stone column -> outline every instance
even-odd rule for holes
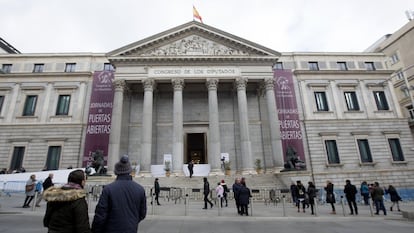
[[[155,85],[154,79],[149,78],[144,80],[143,79],[144,91],[143,116],[142,125],[142,134],[141,153],[140,170],[145,173],[146,172],[150,172],[151,158],[152,152],[151,154],[152,144],[152,128],[153,124],[152,120],[153,116],[152,117],[153,111],[153,92]]]
[[[208,150],[208,157],[209,163],[211,167],[211,172],[220,172],[220,155],[221,151],[220,140],[219,114],[218,108],[217,87],[219,80],[214,78],[208,78],[206,84],[208,89],[209,111],[209,127]]]
[[[114,166],[119,159],[121,135],[122,116],[123,106],[123,102],[124,90],[126,89],[126,85],[125,80],[116,80],[113,84],[115,88],[113,106],[112,112],[111,127],[111,131],[109,139],[108,155],[108,159],[107,166],[109,173],[113,174]]]
[[[253,165],[251,149],[251,144],[249,130],[249,125],[247,105],[246,87],[247,83],[247,78],[240,77],[236,79],[237,94],[238,98],[238,103],[240,131],[241,144],[242,164],[242,172],[244,173],[253,172]]]
[[[283,149],[280,135],[280,131],[278,115],[276,107],[276,104],[274,88],[275,82],[274,78],[266,78],[264,81],[265,85],[265,89],[267,106],[270,130],[271,142],[272,153],[273,161],[273,165],[278,172],[283,167],[284,163],[283,154]]]
[[[174,173],[179,174],[183,173],[183,100],[182,93],[184,86],[184,79],[176,78],[172,80],[174,92],[173,101],[173,143],[172,164],[172,168]]]

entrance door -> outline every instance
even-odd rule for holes
[[[202,164],[206,164],[208,163],[206,153],[206,137],[205,133],[187,133],[186,142],[187,147],[186,150],[187,157],[187,161],[184,161],[187,163],[192,160],[196,163]]]

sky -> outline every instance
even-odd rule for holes
[[[53,0],[0,0],[0,37],[23,53],[50,53],[83,52],[106,53],[193,20],[192,6],[196,7],[205,24],[219,29],[277,51],[282,52],[358,52],[363,51],[386,34],[393,33],[408,22],[405,10],[414,10],[414,0],[218,0]]]

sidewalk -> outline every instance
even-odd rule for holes
[[[252,201],[249,210],[250,216],[239,216],[236,211],[234,200],[229,200],[228,207],[218,208],[217,204],[207,210],[203,210],[204,202],[200,200],[189,200],[187,204],[185,200],[178,201],[176,204],[172,201],[160,199],[161,206],[154,205],[150,205],[150,199],[147,199],[148,207],[147,212],[148,217],[152,218],[157,217],[181,217],[185,216],[203,218],[201,217],[213,218],[237,219],[244,218],[244,220],[262,218],[276,218],[285,219],[297,218],[313,220],[320,219],[332,219],[330,220],[349,218],[392,219],[403,220],[402,212],[394,211],[389,211],[390,203],[385,203],[387,210],[387,217],[381,211],[379,215],[372,215],[369,206],[359,205],[359,215],[349,215],[349,210],[348,205],[344,205],[344,209],[340,203],[336,203],[336,215],[330,214],[331,210],[330,205],[325,205],[317,206],[316,215],[312,215],[309,207],[305,213],[301,212],[297,212],[297,208],[291,203],[288,203],[266,204],[262,201]],[[33,200],[30,208],[21,208],[25,197],[24,193],[13,193],[10,197],[4,195],[0,197],[0,214],[16,214],[39,215],[44,215],[46,206],[46,202],[43,201],[39,204],[42,206],[33,208]],[[414,202],[401,202],[400,206],[402,210],[414,211]],[[91,200],[88,201],[89,207],[89,214],[93,216],[97,201]]]

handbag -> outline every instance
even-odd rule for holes
[[[25,190],[27,192],[29,192],[33,190],[34,188],[34,184],[30,185],[26,185]]]

